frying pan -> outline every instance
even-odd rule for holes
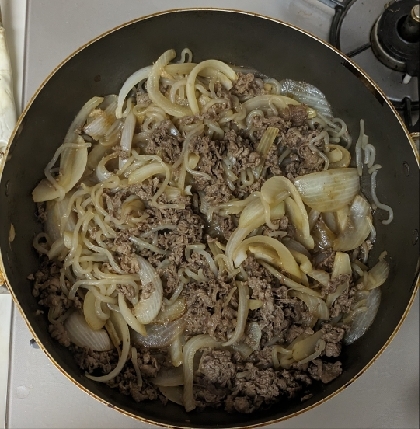
[[[419,158],[413,142],[401,120],[380,89],[354,64],[331,46],[301,30],[273,19],[235,11],[194,9],[161,13],[134,21],[115,29],[86,45],[62,63],[42,85],[21,116],[10,144],[0,184],[0,245],[2,256],[0,275],[8,286],[19,309],[38,343],[56,366],[75,384],[95,398],[125,414],[150,423],[174,427],[247,427],[271,423],[290,417],[320,404],[352,383],[376,358],[393,338],[412,304],[418,285]],[[161,53],[170,48],[180,51],[187,46],[193,51],[196,61],[212,58],[257,69],[267,75],[280,79],[287,77],[312,83],[324,92],[334,109],[335,115],[345,120],[354,139],[358,136],[360,118],[365,120],[367,134],[377,150],[377,160],[383,167],[378,176],[378,198],[394,208],[394,221],[388,226],[381,225],[382,213],[378,212],[374,215],[377,232],[376,245],[370,256],[374,262],[385,248],[390,258],[391,273],[387,282],[382,287],[382,303],[373,325],[361,339],[343,349],[341,358],[344,370],[342,375],[328,385],[316,384],[312,386],[313,397],[304,402],[297,400],[277,403],[269,409],[248,415],[228,414],[221,410],[187,413],[174,403],[163,407],[157,402],[138,403],[114,390],[86,378],[67,349],[62,347],[49,336],[47,316],[37,313],[38,305],[31,293],[31,284],[27,277],[38,269],[39,259],[32,247],[32,239],[42,229],[35,216],[35,206],[31,197],[32,190],[43,176],[43,169],[61,143],[70,123],[83,104],[92,96],[117,93],[126,78],[134,71],[155,61]],[[8,239],[12,224],[16,232],[15,240]]]

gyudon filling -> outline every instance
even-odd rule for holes
[[[304,399],[310,396],[310,386],[315,382],[328,383],[341,374],[340,353],[344,342],[351,343],[364,333],[373,320],[380,301],[380,288],[389,272],[383,253],[372,269],[366,265],[375,234],[369,201],[360,193],[360,175],[371,174],[373,203],[389,212],[388,224],[392,219],[392,210],[377,201],[375,151],[362,129],[356,145],[356,167],[350,167],[350,136],[342,119],[334,118],[324,94],[310,85],[290,80],[278,81],[213,60],[193,64],[191,51],[183,50],[181,62],[171,63],[176,53],[172,50],[165,52],[153,65],[139,70],[127,79],[118,96],[94,97],[83,106],[45,171],[45,177],[32,192],[45,228],[34,240],[35,249],[42,255],[42,265],[35,275],[33,293],[47,310],[51,336],[72,352],[89,379],[108,384],[139,401],[158,398],[182,405],[188,411],[212,406],[245,413],[298,394]]]

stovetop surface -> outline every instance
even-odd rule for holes
[[[32,0],[28,3],[23,94],[24,104],[28,101],[39,85],[56,65],[81,45],[105,31],[134,18],[157,11],[180,7],[220,7],[246,10],[272,16],[299,26],[326,40],[333,11],[326,3],[330,0],[268,0],[257,2],[253,0],[185,1],[160,0],[152,2],[129,0],[118,2],[111,0]],[[279,428],[419,428],[419,306],[417,297],[412,309],[398,334],[392,343],[366,373],[341,393],[322,405],[304,414],[270,427]],[[13,428],[108,428],[145,428],[151,426],[121,415],[88,396],[73,385],[52,365],[42,351],[30,345],[31,335],[19,313],[15,310],[13,320],[12,356],[10,369],[8,427]],[[343,51],[354,49],[363,33],[359,29],[367,25],[360,22],[360,28],[348,28],[346,22],[343,26],[343,35],[349,35],[343,45]],[[358,0],[365,6],[378,9],[383,8],[384,0]],[[377,78],[380,85],[387,86],[391,78]]]

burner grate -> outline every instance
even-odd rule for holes
[[[364,54],[363,63],[366,63],[366,58],[369,58],[367,65],[363,64],[363,68],[370,74],[369,66],[374,62],[381,62],[375,55],[371,54],[367,55],[367,51],[373,52],[372,45],[370,36],[370,32],[364,33],[362,38],[357,38],[357,45],[351,49],[343,49],[344,44],[348,45],[350,43],[344,43],[342,32],[343,25],[351,12],[351,7],[362,5],[364,3],[357,0],[348,0],[338,1],[333,1],[335,11],[330,28],[329,35],[329,41],[332,45],[341,50],[349,57],[357,62]],[[384,76],[382,80],[386,80],[385,74],[396,73],[400,75],[399,79],[392,75],[393,80],[394,87],[402,86],[396,90],[393,87],[392,95],[389,94],[388,88],[383,88],[385,92],[403,119],[408,129],[412,133],[417,133],[420,131],[419,110],[419,80],[417,75],[414,91],[410,93],[403,85],[410,81],[411,77],[397,71],[386,70],[387,66],[374,64],[372,67],[376,73],[383,66],[384,70]],[[379,17],[376,12],[366,8],[366,14],[370,20],[370,28],[373,28]],[[388,7],[394,3],[406,3],[408,0],[397,0],[396,2],[384,3],[382,12]],[[354,30],[359,30],[355,21],[353,21]],[[401,93],[399,96],[395,96],[394,92]],[[360,8],[357,15],[360,16]],[[352,19],[356,19],[353,15]],[[363,2],[366,4],[370,2]]]

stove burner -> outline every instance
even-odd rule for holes
[[[372,49],[377,58],[389,68],[408,74],[410,76],[418,76],[420,73],[420,28],[419,5],[416,1],[410,0],[400,0],[389,4],[372,28],[370,37]]]
[[[382,0],[384,6],[382,10],[378,7],[377,3],[371,5],[370,0],[361,1],[353,0],[333,0],[335,12],[330,29],[329,36],[329,42],[360,64],[379,84],[385,91],[390,100],[403,118],[410,133],[418,133],[420,129],[419,110],[419,84],[420,79],[419,38],[419,0],[394,0],[389,2]],[[345,39],[340,35],[344,26]],[[355,29],[362,30],[354,34]]]

